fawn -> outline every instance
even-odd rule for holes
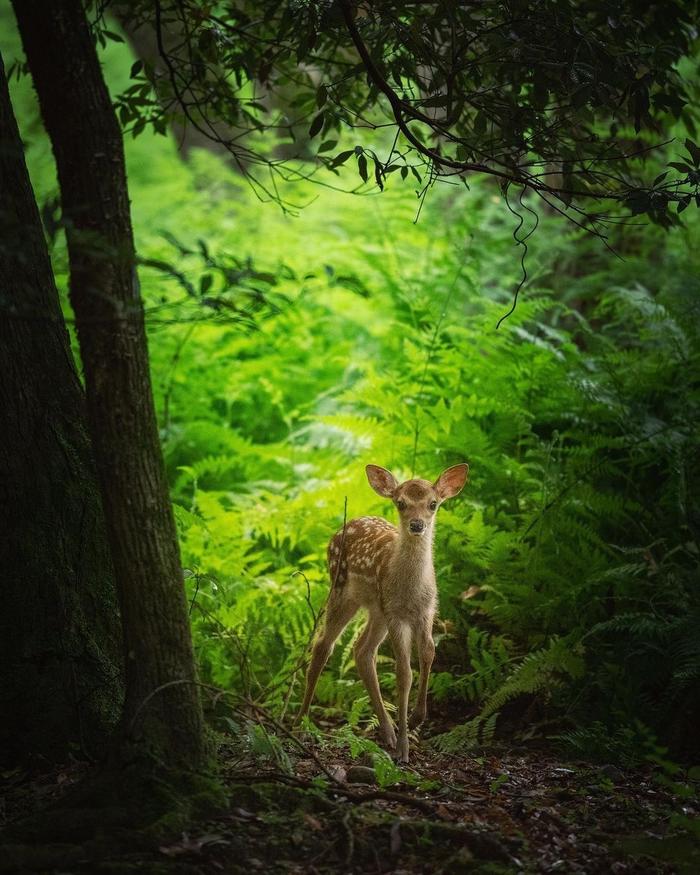
[[[313,646],[299,718],[308,712],[319,677],[339,636],[360,607],[367,609],[368,621],[354,648],[355,663],[379,721],[382,738],[387,747],[395,749],[399,762],[409,762],[408,727],[418,726],[426,717],[428,681],[435,651],[432,635],[433,620],[437,606],[437,592],[432,553],[435,514],[441,502],[459,493],[467,481],[469,466],[464,463],[446,469],[434,483],[421,479],[412,479],[400,484],[387,469],[369,464],[366,471],[370,485],[380,495],[392,499],[399,513],[399,528],[379,517],[366,517],[350,520],[332,538],[328,547],[328,561],[331,583],[324,625]],[[398,693],[398,736],[382,700],[376,669],[377,649],[388,633],[394,650]],[[409,720],[407,713],[409,695],[412,682],[411,649],[414,640],[417,646],[420,672],[417,702]]]

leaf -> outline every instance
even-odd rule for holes
[[[316,95],[316,103],[319,108],[323,107],[327,100],[328,94],[327,87],[322,83],[317,90]]]
[[[375,157],[374,162],[374,170],[375,180],[377,185],[383,192],[384,186],[382,177],[383,173],[383,168],[379,162]]]
[[[679,171],[683,173],[688,173],[692,172],[692,167],[685,163],[673,162],[668,162],[669,166],[670,166]]]
[[[625,200],[625,206],[635,215],[646,212],[650,207],[650,198],[647,192],[639,190],[632,190]]]
[[[200,280],[200,295],[205,295],[209,291],[212,286],[213,282],[213,276],[208,273],[202,276]]]
[[[130,78],[136,78],[143,68],[143,60],[137,60],[132,64],[130,72]]]
[[[350,156],[352,156],[355,152],[354,148],[351,150],[347,150],[340,153],[333,158],[330,166],[335,167],[339,166],[346,162]]]
[[[318,134],[321,130],[323,126],[324,122],[324,114],[321,112],[314,118],[310,126],[309,131],[309,137],[312,138]]]
[[[358,171],[363,181],[367,183],[368,177],[368,172],[367,161],[366,156],[363,154],[358,157]]]
[[[700,168],[700,147],[687,137],[685,141],[685,146],[693,162],[695,169]]]
[[[118,34],[114,32],[106,30],[103,30],[102,33],[104,36],[113,41],[119,43],[124,43],[124,38]]]
[[[492,794],[497,792],[499,788],[509,780],[509,775],[506,773],[500,773],[489,785],[489,789]]]
[[[337,146],[338,140],[327,140],[322,142],[318,149],[319,154],[321,152],[329,151],[333,149]]]

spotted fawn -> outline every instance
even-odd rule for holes
[[[432,630],[437,604],[437,589],[432,555],[435,517],[441,503],[459,493],[467,481],[469,466],[463,463],[447,468],[434,483],[421,479],[412,479],[400,484],[387,469],[369,464],[366,471],[370,485],[380,495],[393,500],[399,515],[398,527],[379,517],[362,517],[348,521],[332,538],[328,547],[328,562],[331,584],[324,624],[313,645],[303,702],[298,717],[307,714],[320,675],[340,634],[360,608],[367,609],[367,622],[354,648],[355,663],[378,718],[384,744],[395,751],[399,762],[409,762],[408,728],[419,726],[426,717],[428,681],[435,651]],[[388,633],[395,654],[398,697],[398,735],[382,699],[376,669],[377,649]],[[420,675],[416,706],[408,718],[408,700],[412,682],[411,649],[414,641],[418,651]]]

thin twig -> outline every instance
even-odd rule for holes
[[[537,212],[522,202],[523,195],[526,189],[523,187],[520,192],[519,199],[519,203],[521,207],[531,213],[535,218],[535,222],[533,226],[523,237],[519,237],[518,234],[524,223],[524,216],[516,211],[510,204],[506,190],[504,197],[506,205],[509,211],[518,218],[518,224],[514,230],[512,235],[517,245],[521,246],[522,250],[520,262],[521,268],[521,278],[515,290],[511,307],[509,311],[500,317],[496,325],[496,329],[499,329],[503,321],[511,316],[516,308],[519,294],[526,282],[528,277],[526,266],[526,259],[528,252],[527,240],[535,231],[539,224],[539,216]]]
[[[347,511],[348,500],[347,495],[344,498],[343,522],[339,556],[332,582],[331,590],[335,588],[338,582],[339,575],[343,560],[346,535]]]

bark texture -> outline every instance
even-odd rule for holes
[[[22,143],[12,110],[4,69],[0,59],[0,408],[3,414],[0,436],[0,559],[3,605],[0,615],[0,761],[11,764],[36,754],[55,762],[63,760],[75,745],[97,755],[121,713],[121,634],[113,572],[93,458],[87,430],[84,397],[74,365],[38,211],[25,164]]]
[[[175,528],[159,441],[150,378],[142,302],[140,298],[130,215],[122,137],[80,0],[47,4],[39,0],[15,0],[14,7],[28,62],[56,159],[70,257],[70,289],[85,375],[88,416],[117,581],[123,623],[126,664],[126,694],[123,729],[172,766],[199,767],[205,758],[201,704],[195,676],[192,645]]]

